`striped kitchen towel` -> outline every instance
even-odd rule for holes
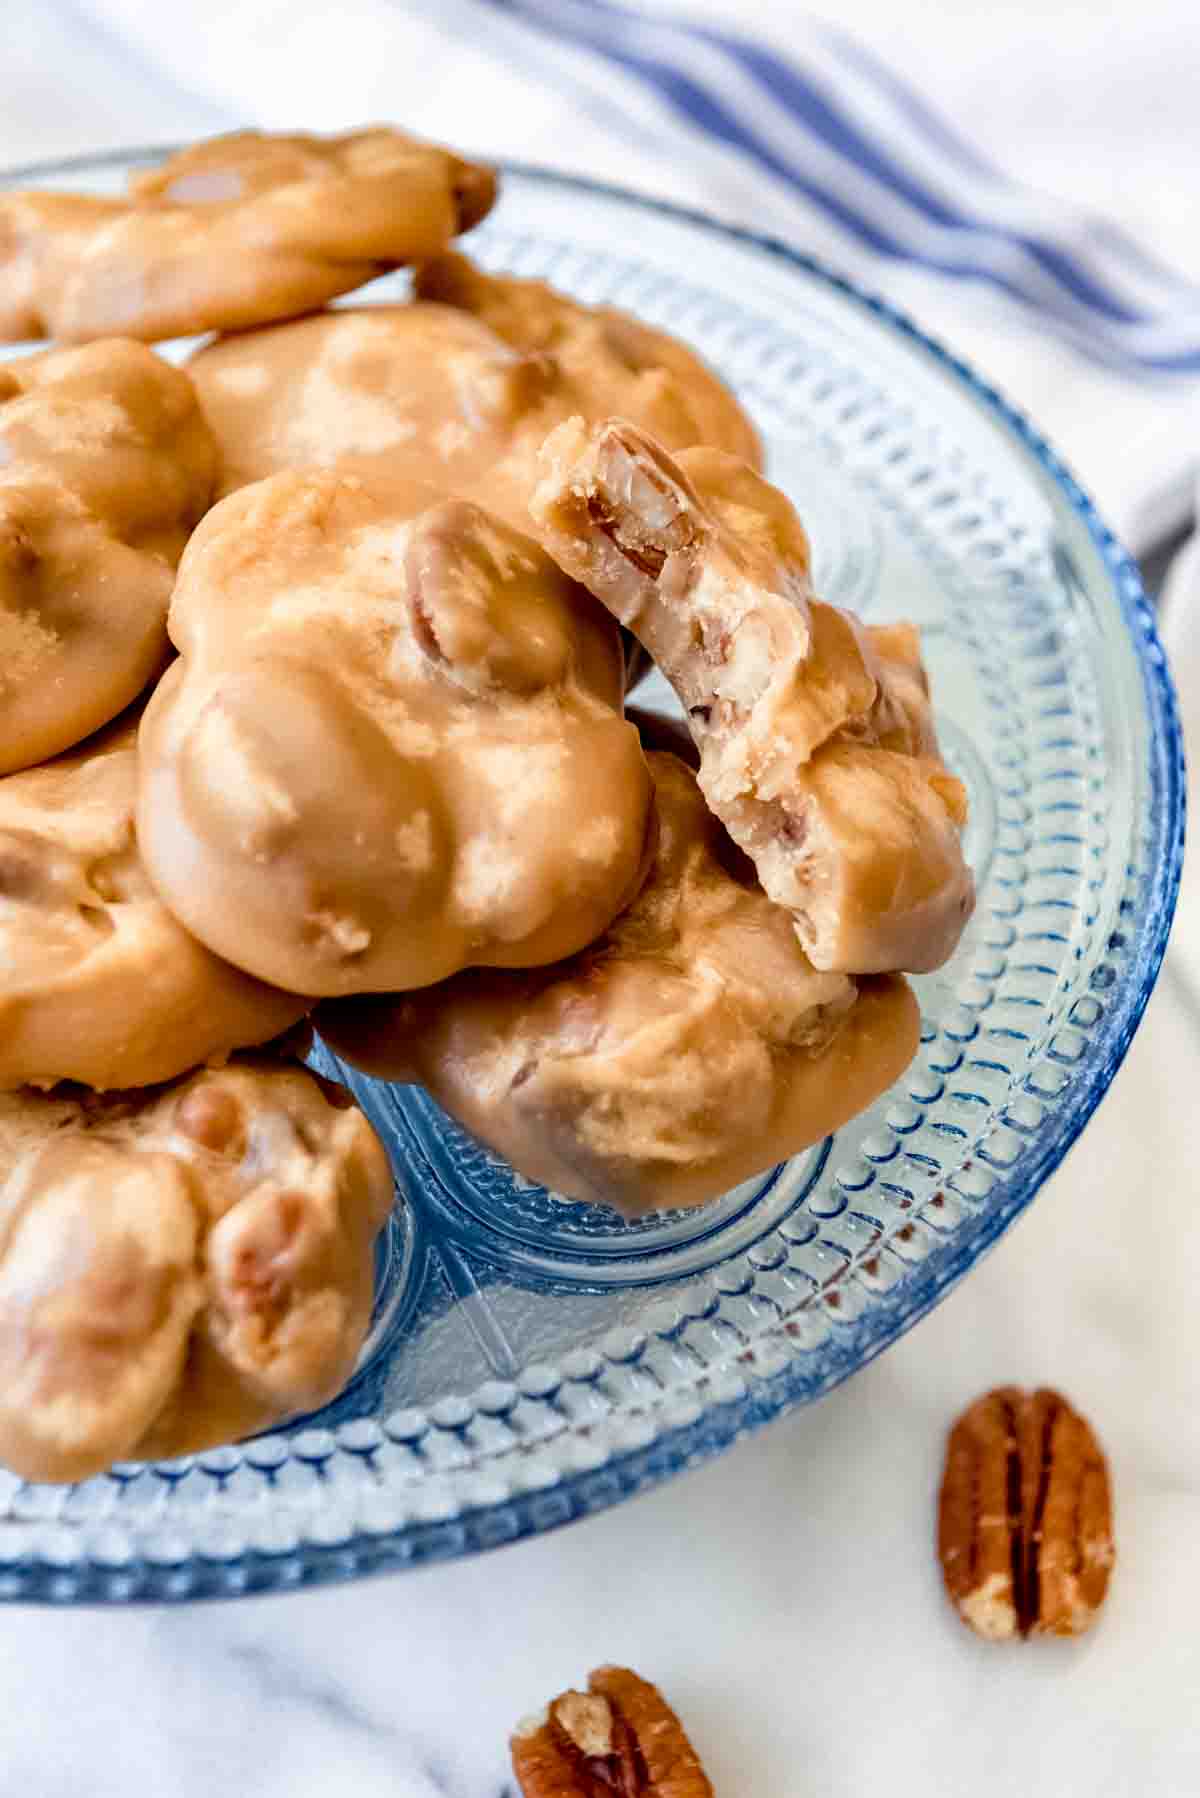
[[[969,142],[969,120],[941,115],[860,36],[885,0],[859,0],[859,35],[779,5],[725,4],[719,18],[600,0],[338,0],[205,0],[81,0],[148,72],[241,122],[333,128],[381,116],[485,154],[551,162],[684,202],[804,246],[886,292],[969,355],[1045,425],[1124,527],[1143,537],[1188,501],[1200,380],[1200,288],[1107,215],[1103,186],[1082,204],[1055,199],[1010,177]],[[1062,83],[1119,81],[1121,42],[1098,25],[1095,32],[1043,33],[1041,61],[1061,60]],[[1034,8],[978,6],[979,29],[993,38],[995,77],[1019,129],[1028,113],[1021,42],[1003,35]],[[1109,182],[1111,137],[1136,145],[1159,98],[1145,92],[1146,118],[1129,121],[1121,108],[1106,116],[1104,143],[1064,123],[1061,154],[1076,178],[1094,162],[1097,182]],[[1181,9],[1177,55],[1160,31],[1155,79],[1188,81],[1186,9]],[[1171,178],[1169,146],[1161,168],[1147,160],[1148,178]],[[1200,270],[1200,222],[1185,249]]]
[[[1135,370],[1200,371],[1200,288],[1154,260],[1121,230],[1082,209],[1054,201],[1009,180],[904,81],[844,31],[815,19],[796,21],[786,55],[736,29],[637,12],[608,0],[485,0],[498,12],[544,34],[550,52],[587,52],[607,108],[637,121],[664,143],[672,131],[693,155],[719,144],[746,158],[782,196],[796,195],[815,206],[855,242],[882,257],[907,261],[948,278],[980,281],[1008,296],[1083,352]],[[577,81],[585,69],[563,62],[566,79]]]

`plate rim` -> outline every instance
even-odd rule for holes
[[[1174,687],[1153,612],[1135,564],[1067,464],[1025,413],[967,360],[870,286],[777,236],[728,222],[703,210],[585,175],[517,160],[499,159],[500,174],[615,201],[768,255],[833,290],[925,352],[1028,453],[1083,523],[1106,571],[1140,674],[1150,733],[1150,802],[1161,814],[1160,864],[1152,870],[1146,891],[1141,983],[1089,1038],[1090,1075],[1030,1161],[1022,1157],[1020,1186],[947,1255],[928,1257],[873,1308],[871,1340],[864,1349],[854,1346],[855,1328],[823,1345],[826,1373],[814,1386],[797,1364],[801,1349],[774,1370],[751,1369],[742,1391],[710,1404],[694,1422],[666,1426],[646,1445],[611,1454],[595,1472],[567,1472],[543,1492],[523,1490],[455,1514],[376,1533],[359,1528],[327,1546],[304,1538],[282,1555],[246,1549],[232,1561],[207,1561],[198,1549],[170,1568],[135,1559],[117,1568],[92,1561],[68,1565],[28,1555],[0,1570],[0,1600],[41,1603],[163,1603],[298,1590],[474,1554],[548,1531],[621,1502],[711,1458],[785,1411],[825,1394],[891,1346],[944,1297],[1026,1209],[1061,1162],[1110,1088],[1144,1014],[1161,968],[1181,881],[1186,813],[1186,782],[1182,732]],[[16,182],[166,157],[179,145],[167,144],[86,152],[0,169],[0,191]]]

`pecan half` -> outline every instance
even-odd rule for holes
[[[1029,1635],[1078,1635],[1090,1627],[1105,1597],[1115,1556],[1108,1465],[1090,1425],[1056,1391],[1001,1388],[977,1400],[950,1431],[939,1504],[938,1550],[947,1592],[965,1622],[979,1635],[996,1640]]]
[[[656,1687],[626,1668],[602,1667],[590,1673],[588,1692],[569,1690],[552,1700],[544,1714],[519,1727],[511,1741],[513,1768],[524,1798],[713,1798],[713,1789],[679,1721]]]

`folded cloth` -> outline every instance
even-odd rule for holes
[[[330,129],[385,116],[485,155],[543,160],[685,202],[815,251],[912,310],[1035,416],[1137,551],[1183,520],[1200,400],[1200,286],[1172,270],[1106,215],[1115,140],[1151,184],[1171,182],[1171,137],[1156,137],[1158,162],[1146,158],[1145,114],[1101,105],[1084,116],[1077,96],[1117,91],[1133,48],[1123,32],[1046,31],[1044,8],[966,6],[987,51],[988,85],[1002,90],[1013,122],[1012,151],[1028,130],[1045,145],[1058,118],[1062,169],[1082,201],[1063,202],[1009,177],[964,139],[979,97],[979,67],[957,47],[928,66],[975,68],[949,120],[865,44],[887,34],[882,0],[850,0],[839,16],[858,25],[863,41],[782,3],[766,10],[743,5],[710,19],[610,0],[441,0],[433,9],[410,0],[340,0],[335,30],[321,0],[82,0],[83,9],[159,79],[233,121]],[[1188,16],[1183,5],[1138,20],[1143,109],[1152,90],[1157,123],[1177,117],[1169,96],[1186,81]],[[1182,249],[1200,273],[1200,231],[1176,245],[1177,217],[1129,194],[1120,210],[1138,223],[1154,222],[1159,249]],[[906,15],[905,33],[921,49],[922,20]],[[939,19],[930,52],[955,26]]]

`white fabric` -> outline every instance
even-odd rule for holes
[[[589,1523],[483,1560],[355,1589],[158,1616],[8,1615],[0,1632],[4,1787],[50,1797],[255,1791],[259,1798],[500,1798],[505,1734],[514,1719],[602,1658],[626,1659],[660,1680],[679,1702],[726,1798],[1193,1798],[1200,1789],[1200,1355],[1196,1354],[1200,1232],[1193,1122],[1200,1044],[1185,986],[1169,972],[1109,1100],[1028,1216],[929,1320],[839,1393],[656,1495]],[[396,0],[71,0],[5,0],[0,46],[0,161],[179,136],[248,120],[332,127],[379,115],[488,151],[576,166],[792,235],[877,284],[973,358],[1042,423],[1121,528],[1134,533],[1147,500],[1188,467],[1197,435],[1188,386],[1124,380],[1033,336],[1022,318],[988,293],[871,262],[793,200],[776,216],[731,153],[665,157],[650,113],[618,139],[599,90],[586,114],[556,93],[554,51],[522,75],[501,76],[491,50],[517,37],[499,16],[470,43],[453,36],[461,0],[427,0],[425,25]],[[1185,274],[1200,278],[1195,0],[1150,0],[1116,12],[1090,0],[839,2],[837,19],[900,69],[1012,175],[1118,221]],[[1095,1418],[1114,1463],[1119,1560],[1108,1614],[1090,1641],[1003,1649],[974,1642],[949,1614],[939,1595],[930,1539],[941,1436],[954,1411],[991,1383],[1057,1383]],[[1177,572],[1171,631],[1200,740],[1200,565]],[[745,0],[742,23],[785,44],[798,13]],[[1190,887],[1182,906],[1181,943],[1200,900]]]

